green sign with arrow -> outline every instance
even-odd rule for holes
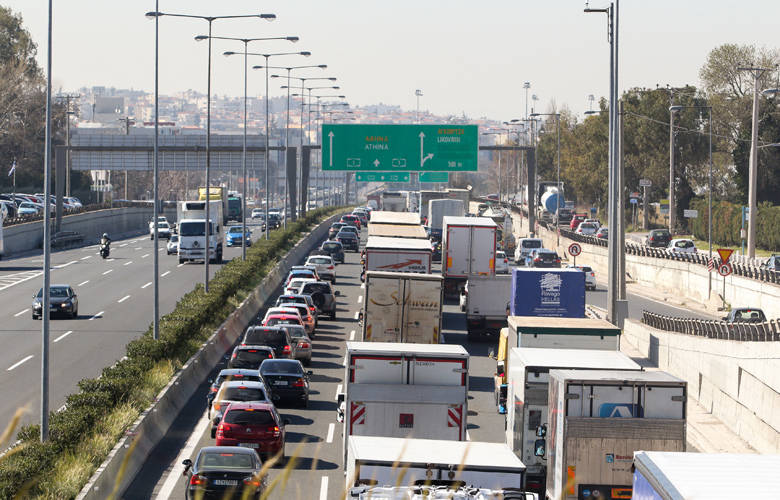
[[[357,171],[478,171],[478,125],[383,125],[361,124],[323,124],[322,129],[322,170]]]
[[[407,172],[356,172],[356,182],[410,182],[410,174]]]
[[[419,182],[440,183],[449,183],[449,172],[421,172],[419,175]]]

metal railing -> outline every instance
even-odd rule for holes
[[[67,209],[63,207],[63,215],[70,215],[113,208],[138,207],[151,206],[151,202],[129,202],[120,202],[92,204],[73,209]],[[3,219],[3,227],[26,223],[39,221],[43,220],[43,212],[38,214],[20,215]]]
[[[676,317],[659,314],[644,310],[642,319],[642,323],[656,329],[690,335],[718,339],[744,341],[780,341],[780,320],[775,319],[760,323],[731,323],[724,321]]]

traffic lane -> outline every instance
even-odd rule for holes
[[[655,300],[645,296],[635,294],[627,291],[626,295],[628,302],[628,318],[640,321],[642,319],[644,310],[651,311],[658,314],[689,318],[701,319],[708,320],[719,319],[712,315],[697,311],[695,312],[680,306],[676,306]],[[600,283],[598,283],[596,290],[586,292],[586,303],[598,307],[605,309],[607,308],[607,287]]]
[[[312,371],[309,409],[280,408],[280,414],[292,421],[287,428],[286,455],[291,456],[300,444],[299,460],[291,474],[287,492],[297,498],[338,498],[343,489],[341,424],[336,421],[336,395],[341,389],[344,373],[343,361],[345,341],[359,337],[356,314],[360,306],[357,297],[361,295],[359,253],[347,253],[345,263],[337,266],[337,289],[341,294],[337,299],[337,321],[320,318],[313,344],[312,364],[307,369]],[[215,444],[210,435],[210,424],[198,428],[197,422],[203,423],[206,410],[205,397],[208,386],[202,385],[187,404],[187,411],[179,415],[164,439],[151,455],[150,460],[136,477],[124,498],[182,498],[186,487],[185,481],[180,475],[182,468],[179,463],[185,458],[193,458],[201,447]],[[213,372],[211,378],[227,364],[224,358]],[[278,476],[281,466],[271,472],[269,483]],[[323,476],[327,477],[325,486],[326,496],[320,497],[323,490]],[[277,490],[271,498],[282,498],[282,490]],[[275,300],[275,294],[265,306],[270,306]],[[199,416],[192,419],[192,412]],[[264,309],[257,314],[263,316]],[[275,291],[281,294],[281,287]]]

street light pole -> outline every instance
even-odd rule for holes
[[[669,158],[669,193],[668,197],[669,215],[669,230],[671,234],[674,234],[675,220],[675,174],[674,161],[675,157],[674,122],[675,111],[670,109],[670,120],[669,145],[670,149]]]
[[[153,214],[154,226],[153,287],[153,340],[159,340],[159,253],[157,249],[157,234],[159,211],[158,201],[159,197],[158,189],[159,185],[158,165],[159,143],[159,16],[154,16],[155,24],[155,58],[154,97],[154,147],[153,170],[153,193],[154,203]],[[159,12],[159,0],[156,0],[155,12]]]

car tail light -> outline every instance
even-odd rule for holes
[[[327,267],[327,269],[332,270],[335,268],[333,267],[335,266],[331,265]]]
[[[219,390],[218,389],[217,387],[211,387],[210,392],[215,393]]]
[[[594,272],[592,272],[589,274],[593,277],[595,277],[595,276]]]
[[[225,432],[228,432],[232,430],[232,426],[229,424],[224,423],[220,423],[217,428],[217,435],[224,435]]]
[[[193,486],[202,486],[206,484],[206,478],[197,474],[193,474],[190,479],[190,480],[189,484]]]
[[[508,263],[508,259],[506,257],[504,260],[504,263]]]
[[[216,411],[219,411],[221,408],[221,403],[217,402],[216,401],[213,405],[213,409]]]
[[[304,379],[302,378],[298,378],[292,385],[292,387],[304,387]]]
[[[306,342],[302,342],[300,345],[300,347],[305,349],[310,348],[310,344]]]
[[[288,354],[290,354],[291,350],[291,349],[290,345],[285,345],[283,348],[283,353]]]
[[[277,425],[272,425],[267,428],[267,432],[272,433],[274,437],[279,437],[281,434],[280,429]]]
[[[237,352],[233,352],[232,357],[231,355],[231,359],[235,359],[237,356]]]
[[[534,262],[540,262],[543,260],[539,257],[538,257],[534,259]]]
[[[561,259],[560,258],[556,258],[555,261],[556,263],[560,263],[561,261]]]
[[[310,306],[310,308],[309,308],[312,313],[316,312],[316,307],[314,306]]]

